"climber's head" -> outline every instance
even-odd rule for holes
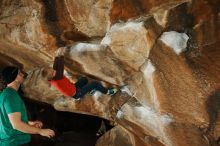
[[[49,67],[48,68],[44,68],[42,71],[42,76],[46,78],[48,80],[50,80],[55,76],[56,72],[53,68]]]
[[[2,77],[6,84],[10,84],[15,81],[16,82],[21,84],[22,82],[23,84],[24,79],[27,75],[27,73],[23,71],[24,70],[17,68],[19,67],[12,66],[8,66],[4,68],[2,72]]]

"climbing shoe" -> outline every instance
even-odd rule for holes
[[[81,98],[74,98],[75,101],[77,101],[81,100]]]
[[[96,91],[96,89],[92,89],[94,90],[90,91],[89,95],[90,93],[90,95],[94,95]]]
[[[118,89],[114,88],[110,89],[108,89],[107,95],[110,95],[111,96],[115,94],[116,92],[117,94]]]
[[[73,101],[79,101],[81,98],[77,96],[76,96],[71,97],[75,100]]]

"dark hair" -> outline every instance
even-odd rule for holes
[[[49,67],[45,67],[44,69],[43,67],[42,73],[42,77],[47,78],[49,80],[50,80],[49,76],[50,70],[53,70],[53,68]]]
[[[7,87],[7,83],[5,82],[2,76],[2,73],[0,71],[0,91],[2,91]]]
[[[2,77],[7,84],[8,84],[14,81],[16,78],[19,72],[19,68],[14,66],[9,66],[5,67],[2,71]]]

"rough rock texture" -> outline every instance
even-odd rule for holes
[[[109,145],[114,146],[128,145],[135,146],[199,146],[219,145],[220,140],[220,120],[219,116],[220,104],[220,48],[220,0],[214,0],[86,0],[66,0],[62,1],[54,0],[0,0],[0,63],[2,67],[8,64],[23,65],[25,69],[29,71],[29,75],[23,86],[26,96],[32,99],[48,103],[52,105],[58,110],[74,112],[98,116],[114,122],[115,128],[103,135],[97,142],[97,146]],[[93,96],[87,94],[82,100],[77,102],[61,95],[41,76],[42,70],[52,64],[55,50],[61,46],[66,46],[65,55],[66,60],[65,67],[70,79],[83,75],[100,81],[106,86],[122,87],[121,91],[112,97],[98,93]],[[164,43],[161,39],[162,34],[168,34],[174,32],[184,34],[187,41],[186,47],[182,48],[180,52],[175,52],[175,46],[184,46],[185,42],[178,38],[165,36],[165,40],[169,40],[172,45]]]

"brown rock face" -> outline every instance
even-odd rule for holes
[[[29,75],[23,85],[24,92],[29,98],[50,104],[58,110],[73,112],[98,116],[115,122],[115,127],[103,135],[97,142],[97,146],[184,146],[216,146],[220,144],[220,120],[219,116],[220,104],[220,48],[220,0],[198,0],[194,1],[184,0],[76,0],[66,0],[62,1],[54,0],[43,1],[39,0],[0,0],[0,60],[1,68],[9,64],[22,66],[29,71]],[[43,70],[52,64],[55,50],[61,46],[65,46],[65,72],[71,80],[76,76],[83,75],[89,78],[101,81],[104,86],[109,87],[113,86],[122,89],[112,97],[97,92],[93,96],[88,94],[80,101],[71,100],[61,94],[49,84],[42,74]]]

